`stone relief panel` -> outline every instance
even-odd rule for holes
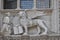
[[[50,33],[51,27],[49,26],[51,26],[50,22],[51,22],[50,16],[46,15],[43,11],[20,11],[18,12],[14,14],[15,13],[10,12],[0,13],[4,16],[0,19],[2,19],[1,23],[2,23],[1,33],[3,33],[5,35],[27,35],[35,36],[39,35],[37,36],[42,35],[48,35],[49,31]]]

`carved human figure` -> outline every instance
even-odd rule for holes
[[[24,12],[20,12],[18,13],[20,16],[20,24],[24,26],[25,30],[25,33],[22,35],[27,35],[27,28],[28,22],[26,17],[26,13]]]
[[[23,29],[21,25],[20,24],[19,19],[20,21],[20,15],[18,14],[16,14],[14,18],[13,16],[12,25],[13,23],[13,28],[14,34],[19,34],[23,33]]]
[[[4,14],[6,14],[6,15],[3,19],[3,26],[1,30],[1,33],[2,31],[5,35],[7,34],[8,36],[11,32],[11,28],[10,23],[10,13],[9,12]],[[6,33],[4,33],[4,32],[5,32]]]

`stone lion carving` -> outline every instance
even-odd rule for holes
[[[46,36],[47,32],[47,28],[44,24],[43,22],[46,22],[40,19],[37,19],[33,20],[29,18],[27,18],[27,16],[25,12],[21,12],[17,13],[19,14],[21,18],[20,19],[20,23],[24,26],[25,30],[24,36],[25,35],[27,35],[28,31],[27,32],[28,28],[27,30],[28,26],[32,26],[32,24],[37,25],[39,26],[37,27],[38,31],[37,34],[34,35],[39,35],[40,31],[40,27],[44,29],[44,33],[43,31],[40,35],[44,35],[45,34]],[[41,16],[42,16],[42,15],[41,14]]]

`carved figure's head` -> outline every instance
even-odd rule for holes
[[[20,17],[25,18],[26,18],[26,13],[22,11],[21,10],[18,14]]]
[[[4,14],[8,15],[6,16],[10,16],[10,12],[8,12]]]

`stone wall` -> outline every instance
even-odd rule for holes
[[[5,37],[0,36],[0,40],[60,40],[60,36],[3,36]]]

